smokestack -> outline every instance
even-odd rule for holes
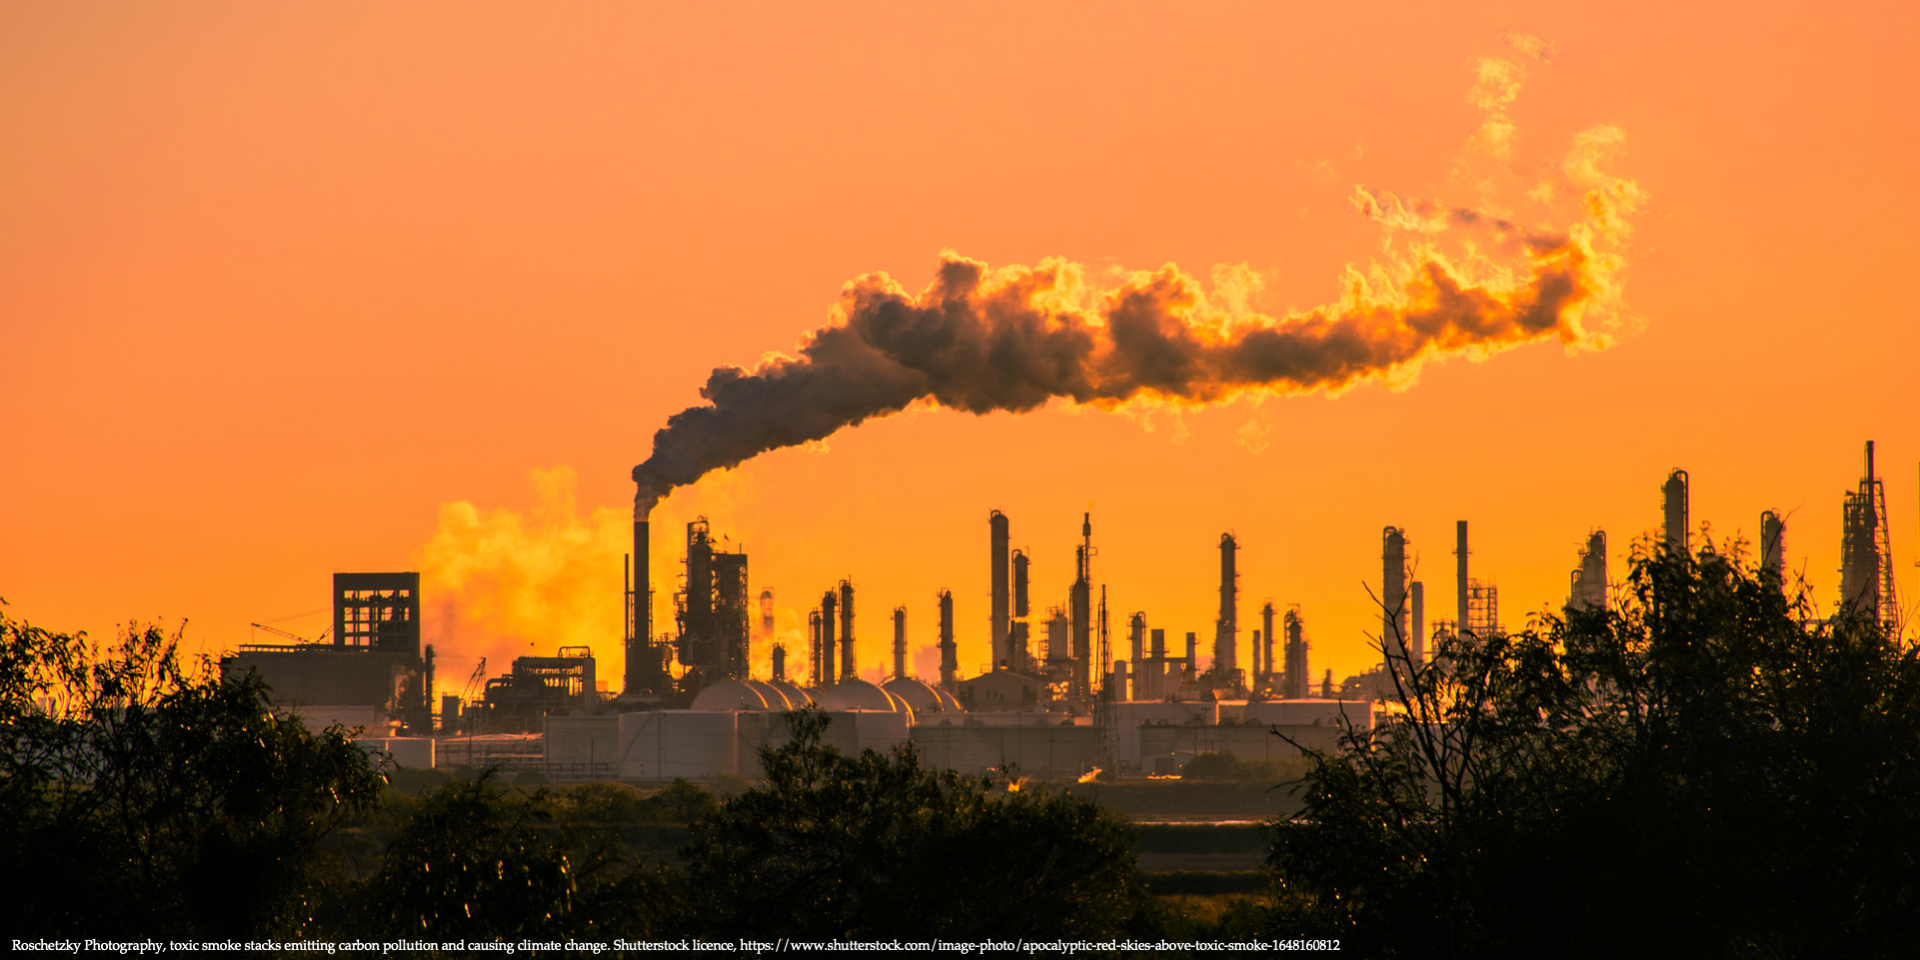
[[[1009,641],[1009,520],[998,509],[990,511],[990,566],[991,588],[990,623],[990,647],[997,662],[1012,670],[1013,655]]]
[[[1416,667],[1425,664],[1424,639],[1425,635],[1424,590],[1423,582],[1415,581],[1409,585],[1409,595],[1412,621],[1411,640],[1411,661]]]
[[[1220,562],[1219,601],[1214,648],[1213,674],[1224,681],[1231,679],[1237,667],[1237,570],[1236,566],[1237,540],[1231,533],[1223,533],[1219,539]]]
[[[842,658],[840,676],[842,680],[857,677],[854,629],[854,589],[849,580],[843,579],[839,584],[840,601],[839,606]]]
[[[1776,511],[1768,510],[1762,512],[1760,521],[1762,552],[1762,576],[1772,576],[1784,590],[1785,561],[1784,556],[1784,520]]]
[[[785,665],[785,647],[777,644],[772,649],[772,678],[776,683],[786,680]]]
[[[658,656],[652,644],[650,561],[650,534],[648,513],[637,499],[633,523],[633,542],[631,587],[631,632],[627,645],[623,692],[630,695],[652,690],[657,693],[659,667]]]
[[[1186,632],[1186,642],[1185,666],[1188,671],[1197,671],[1197,634],[1193,632]]]
[[[838,676],[835,669],[836,651],[836,616],[838,599],[834,590],[829,589],[824,595],[821,604],[821,630],[822,686],[834,684]]]
[[[1273,654],[1275,643],[1274,623],[1275,609],[1272,601],[1268,600],[1263,605],[1261,613],[1262,617],[1263,657],[1260,658],[1260,669],[1263,677],[1269,677],[1275,672]]]
[[[1457,610],[1455,628],[1455,636],[1465,636],[1469,622],[1469,597],[1470,593],[1469,566],[1468,521],[1460,520],[1456,524],[1457,589]]]
[[[1166,655],[1165,628],[1154,628],[1150,630],[1152,658],[1164,659]]]
[[[1382,613],[1383,623],[1381,637],[1386,669],[1391,670],[1403,670],[1407,656],[1408,622],[1406,578],[1405,537],[1396,527],[1388,526],[1383,529],[1383,570]]]
[[[1608,602],[1608,582],[1605,532],[1596,530],[1591,532],[1586,545],[1581,552],[1581,566],[1572,574],[1572,586],[1568,606],[1575,610],[1602,610]]]
[[[953,628],[954,619],[951,593],[943,588],[938,595],[939,643],[941,654],[941,685],[950,691],[957,681],[957,651]]]
[[[1136,612],[1130,615],[1129,622],[1130,662],[1134,664],[1137,670],[1138,665],[1145,653],[1144,647],[1145,643],[1146,621],[1144,612]]]
[[[1025,619],[1030,614],[1029,595],[1029,558],[1023,551],[1017,549],[1012,552],[1013,618]]]
[[[907,672],[906,608],[898,605],[893,611],[893,653],[895,678],[906,678]]]
[[[1083,515],[1082,533],[1083,542],[1076,550],[1076,578],[1070,594],[1072,679],[1071,688],[1076,695],[1084,696],[1092,694],[1092,636],[1091,559],[1093,555],[1090,539],[1091,534],[1090,511]]]
[[[1663,485],[1664,529],[1664,540],[1669,555],[1683,557],[1690,556],[1689,509],[1689,478],[1686,471],[1675,467]]]
[[[1294,604],[1286,611],[1284,619],[1286,635],[1283,689],[1287,698],[1304,699],[1310,697],[1310,681],[1307,646],[1303,632],[1303,618],[1298,604]]]
[[[811,685],[817,688],[823,686],[824,669],[823,656],[822,618],[820,610],[816,609],[809,612],[809,649]]]

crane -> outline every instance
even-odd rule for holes
[[[468,701],[472,699],[476,691],[483,683],[487,660],[482,656],[462,692],[462,701]]]
[[[316,638],[310,641],[305,638],[286,630],[265,624],[253,623],[249,626],[304,644],[318,644],[323,643],[326,637],[331,630],[331,625],[322,630]]]

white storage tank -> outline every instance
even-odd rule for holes
[[[1239,712],[1242,722],[1285,726],[1318,726],[1339,727],[1342,714],[1357,729],[1369,729],[1372,724],[1372,705],[1366,702],[1317,699],[1296,699],[1246,703]]]
[[[1146,723],[1180,725],[1196,722],[1203,725],[1213,725],[1219,722],[1218,704],[1209,702],[1173,702],[1157,701],[1126,701],[1113,704],[1114,721],[1118,728],[1116,761],[1125,766],[1140,768],[1142,761],[1139,727]]]
[[[619,718],[611,713],[594,716],[550,716],[545,719],[545,772],[549,779],[563,781],[614,779],[619,773]]]
[[[358,739],[354,742],[367,752],[381,751],[390,755],[390,764],[395,767],[415,769],[433,769],[435,761],[435,742],[433,738],[370,737]]]
[[[730,711],[657,711],[622,714],[619,719],[620,779],[658,781],[684,777],[688,779],[738,773],[737,713]]]

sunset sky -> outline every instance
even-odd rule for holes
[[[1633,539],[1659,524],[1659,485],[1674,466],[1690,471],[1695,522],[1752,538],[1762,509],[1789,510],[1787,555],[1826,605],[1837,595],[1842,494],[1858,480],[1863,441],[1878,441],[1903,604],[1920,600],[1915,294],[1920,15],[1911,4],[504,4],[12,3],[0,7],[0,587],[10,616],[107,637],[125,620],[188,621],[188,647],[213,654],[249,640],[252,620],[318,633],[333,571],[422,570],[442,689],[457,691],[481,654],[497,674],[513,656],[587,642],[616,679],[631,470],[716,367],[794,353],[854,279],[881,270],[911,292],[929,284],[945,250],[998,267],[1065,258],[1097,288],[1176,263],[1223,313],[1281,318],[1341,301],[1348,269],[1394,271],[1417,239],[1355,209],[1357,186],[1563,232],[1586,216],[1563,163],[1584,130],[1619,130],[1604,169],[1642,197],[1616,241],[1618,302],[1586,322],[1612,342],[1571,350],[1550,339],[1488,357],[1435,360],[1392,383],[1188,407],[1161,402],[977,416],[923,404],[673,492],[654,513],[655,621],[669,620],[681,523],[700,513],[749,551],[752,589],[772,588],[789,628],[842,576],[859,585],[864,672],[887,661],[886,610],[906,604],[913,646],[932,644],[935,591],[954,591],[964,673],[987,662],[987,512],[1000,508],[1033,558],[1037,606],[1065,602],[1082,511],[1089,509],[1117,635],[1130,611],[1210,649],[1219,534],[1240,537],[1243,632],[1263,599],[1303,606],[1316,676],[1365,668],[1383,525],[1407,530],[1434,617],[1451,615],[1453,521],[1472,522],[1475,573],[1499,584],[1506,624],[1561,603],[1588,530],[1605,529],[1616,579]],[[1424,239],[1459,263],[1475,234],[1443,230]]]

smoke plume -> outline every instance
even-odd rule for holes
[[[1619,131],[1602,127],[1579,135],[1559,171],[1565,187],[1582,198],[1580,220],[1562,229],[1524,228],[1507,219],[1357,188],[1354,207],[1390,230],[1412,234],[1404,252],[1365,273],[1349,267],[1337,302],[1277,318],[1217,307],[1194,279],[1174,266],[1129,275],[1114,288],[1095,289],[1079,266],[1057,259],[996,269],[948,251],[930,284],[916,294],[880,272],[847,283],[828,323],[804,338],[795,357],[772,355],[753,368],[716,368],[700,392],[706,402],[673,415],[655,435],[652,456],[633,469],[640,515],[671,490],[767,451],[824,439],[838,430],[924,402],[975,414],[1030,411],[1057,399],[1109,409],[1145,398],[1189,405],[1217,404],[1249,392],[1283,395],[1344,388],[1369,378],[1405,382],[1428,359],[1459,355],[1482,357],[1538,341],[1556,340],[1569,350],[1604,347],[1611,341],[1591,326],[1617,314],[1625,219],[1643,199],[1637,185],[1604,172],[1604,153],[1621,140]],[[1462,254],[1442,255],[1433,237],[1450,232],[1464,235]]]

